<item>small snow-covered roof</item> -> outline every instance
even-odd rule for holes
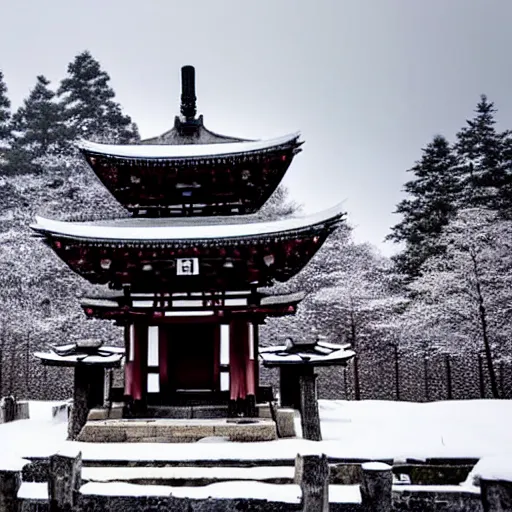
[[[65,236],[75,238],[101,240],[123,240],[127,241],[144,240],[160,240],[164,241],[179,240],[194,240],[260,237],[285,232],[293,232],[306,230],[315,226],[319,227],[324,224],[336,224],[345,215],[340,204],[332,208],[309,216],[293,217],[282,220],[241,224],[203,225],[174,225],[172,218],[165,222],[154,222],[154,219],[142,218],[136,218],[127,223],[119,220],[92,222],[65,222],[36,216],[36,223],[31,225],[32,229],[39,232]]]
[[[226,157],[234,155],[265,151],[269,151],[297,141],[301,133],[297,132],[291,134],[272,139],[255,141],[233,142],[218,144],[193,144],[171,145],[146,144],[128,145],[114,145],[97,143],[86,141],[79,142],[78,147],[84,152],[101,155],[132,159],[177,159],[219,157]]]
[[[355,356],[355,352],[351,350],[349,344],[336,344],[320,341],[308,345],[288,343],[286,345],[265,347],[260,349],[260,356],[264,365],[269,367],[293,364],[305,364],[313,366],[344,365],[349,360]]]
[[[63,346],[57,347],[52,347],[52,352],[37,352],[33,355],[42,361],[42,363],[48,365],[62,366],[91,365],[97,365],[107,367],[114,367],[119,365],[124,355],[125,349],[118,347],[103,346],[97,347],[94,351],[90,349],[85,350],[75,344],[71,344]]]

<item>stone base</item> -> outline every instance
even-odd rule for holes
[[[203,438],[212,437],[225,437],[231,441],[242,442],[269,441],[277,438],[276,425],[272,420],[264,419],[255,419],[250,422],[221,419],[193,419],[189,420],[171,419],[118,419],[98,420],[88,421],[80,433],[77,440],[84,442],[151,442],[172,443],[195,442]]]
[[[280,437],[285,438],[296,437],[295,423],[294,419],[295,415],[295,410],[290,408],[276,408],[276,416]],[[271,419],[272,417],[269,404],[259,404],[256,406],[258,413],[258,417],[261,418]]]
[[[106,408],[95,408],[90,410],[86,421],[95,421],[111,419],[122,419],[124,403],[114,403],[110,409]]]
[[[279,433],[280,437],[285,438],[296,437],[295,422],[295,409],[279,408],[276,412],[276,417],[278,425]]]

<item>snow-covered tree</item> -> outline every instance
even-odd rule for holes
[[[9,143],[11,131],[10,122],[10,101],[7,95],[7,87],[5,83],[2,71],[0,69],[0,166],[3,159],[3,152],[9,147]]]
[[[442,229],[455,213],[459,189],[456,172],[457,166],[457,159],[453,153],[449,143],[443,136],[437,135],[423,150],[422,158],[408,172],[413,173],[413,179],[405,184],[405,192],[409,195],[397,205],[396,213],[402,216],[400,222],[393,227],[387,239],[395,242],[404,244],[404,249],[393,258],[398,271],[412,278],[418,275],[421,265],[428,257],[442,252],[438,237]]]
[[[105,142],[127,143],[139,141],[139,135],[137,127],[127,115],[123,114],[121,107],[115,100],[115,92],[109,84],[110,77],[88,51],[84,51],[75,57],[68,67],[68,75],[62,81],[58,90],[58,95],[65,113],[66,122],[70,140],[83,139]]]
[[[284,186],[280,185],[255,216],[259,220],[276,220],[300,213],[302,206],[290,198],[288,189]]]
[[[467,351],[484,351],[489,372],[493,396],[498,398],[498,388],[494,366],[495,361],[509,352],[512,331],[512,222],[500,219],[495,211],[474,207],[460,211],[444,230],[440,239],[447,249],[443,255],[430,257],[423,266],[421,275],[410,286],[414,294],[414,300],[406,315],[410,335],[416,334],[418,339],[424,339],[431,347],[448,352]]]
[[[338,260],[337,268],[322,275],[320,279],[323,285],[313,296],[313,303],[323,309],[323,317],[327,316],[330,324],[334,326],[339,337],[352,345],[356,353],[364,347],[366,341],[383,344],[384,340],[378,326],[389,319],[402,304],[403,298],[392,291],[389,260],[383,257],[371,246],[367,244],[356,244],[352,242],[346,245]],[[360,399],[360,390],[358,370],[358,356],[354,360],[354,383],[356,399]],[[380,338],[374,338],[378,330]]]
[[[483,207],[503,211],[504,207],[500,191],[506,183],[507,173],[505,155],[505,145],[509,132],[498,132],[495,126],[496,122],[495,117],[496,110],[493,103],[488,101],[486,96],[482,95],[476,109],[474,118],[466,121],[467,125],[458,132],[455,149],[460,161],[459,170],[461,186],[460,208]]]
[[[50,155],[58,154],[62,147],[65,135],[61,107],[54,101],[55,94],[49,87],[50,82],[41,74],[37,79],[36,85],[31,91],[28,97],[20,108],[13,114],[11,124],[13,138],[12,147],[7,155],[9,173],[23,173],[41,170],[41,166],[38,165],[37,159]]]

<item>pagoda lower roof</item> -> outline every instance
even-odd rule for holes
[[[299,132],[267,140],[228,142],[224,143],[198,144],[147,144],[125,145],[113,145],[82,141],[78,144],[78,148],[85,154],[92,154],[115,157],[123,159],[144,160],[150,159],[165,160],[175,160],[219,158],[227,158],[235,156],[241,156],[253,153],[262,153],[274,151],[285,146],[294,145],[300,136]]]
[[[179,222],[173,219],[132,218],[96,221],[92,222],[73,222],[57,220],[36,216],[36,223],[30,226],[36,231],[51,236],[60,235],[67,238],[95,241],[109,241],[138,242],[142,243],[146,241],[159,242],[186,242],[194,244],[200,241],[204,243],[212,242],[216,244],[230,240],[239,241],[249,239],[264,239],[270,236],[292,236],[311,231],[322,231],[325,227],[338,225],[344,214],[340,203],[333,208],[307,216],[292,217],[281,220],[260,222],[219,224],[211,222],[202,222],[195,219],[183,219]]]
[[[108,284],[114,289],[129,285],[134,292],[241,290],[270,286],[276,281],[287,281],[302,269],[321,246],[329,234],[342,222],[344,214],[339,204],[332,209],[312,215],[281,220],[243,224],[203,224],[191,219],[176,226],[170,219],[154,219],[140,218],[123,220],[90,222],[66,222],[38,217],[32,228],[45,237],[48,244],[71,269],[94,284]]]

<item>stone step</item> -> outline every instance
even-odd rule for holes
[[[292,484],[294,480],[294,466],[231,467],[199,467],[183,466],[181,467],[83,467],[82,478],[84,482],[123,482],[146,485],[189,486],[187,487],[203,486],[218,482],[247,480],[278,484]]]
[[[134,419],[113,419],[101,421],[88,421],[80,433],[78,441],[100,443],[139,442],[150,443],[174,443],[195,442],[204,438],[217,437],[226,438],[231,441],[240,442],[271,441],[277,438],[276,424],[271,419],[258,419],[235,422],[225,419],[150,419],[146,420]]]

